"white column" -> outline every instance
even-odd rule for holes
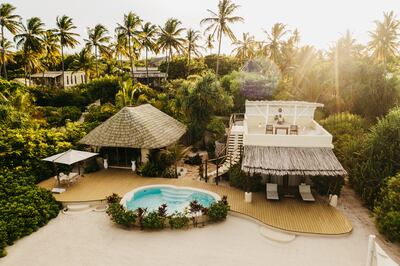
[[[373,257],[375,250],[375,235],[369,235],[368,242],[368,248],[367,255],[366,266],[372,266]]]
[[[150,150],[148,149],[143,149],[142,147],[141,152],[141,162],[144,163],[148,162],[148,155],[150,152]]]

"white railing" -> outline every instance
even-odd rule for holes
[[[368,250],[367,255],[366,266],[400,266],[390,258],[376,242],[375,239],[375,235],[369,235],[368,244]]]

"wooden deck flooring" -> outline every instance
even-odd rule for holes
[[[305,202],[295,199],[282,199],[276,202],[265,200],[265,193],[253,193],[253,199],[252,203],[244,203],[244,192],[234,188],[226,186],[218,186],[194,180],[182,178],[177,179],[155,178],[146,178],[138,176],[127,170],[109,169],[86,175],[75,184],[68,188],[66,192],[54,195],[56,199],[62,202],[74,202],[102,200],[107,196],[113,193],[118,193],[121,197],[127,192],[137,187],[155,184],[169,184],[179,186],[189,186],[204,189],[215,192],[221,196],[226,195],[232,211],[240,213],[251,217],[269,226],[282,230],[298,233],[330,235],[336,235],[345,234],[351,232],[352,226],[348,219],[338,210],[330,206],[323,202]],[[52,189],[56,184],[55,178],[51,178],[40,183],[39,186],[48,189]]]

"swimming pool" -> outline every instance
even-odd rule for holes
[[[172,214],[177,211],[179,212],[183,212],[185,208],[189,206],[190,202],[195,200],[203,206],[208,208],[213,203],[221,199],[216,193],[203,190],[186,187],[178,187],[166,185],[154,185],[139,188],[127,193],[122,199],[121,202],[128,210],[135,210],[139,208],[145,208],[149,211],[157,210],[162,204],[167,204],[167,213]]]

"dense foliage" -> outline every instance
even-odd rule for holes
[[[228,212],[230,209],[230,207],[227,201],[226,202],[226,198],[223,198],[223,199],[217,202],[212,204],[208,210],[208,215],[211,222],[216,222],[221,221],[226,219]]]
[[[376,214],[376,220],[379,231],[385,235],[389,240],[394,241],[400,241],[400,173],[392,177],[388,177],[385,181],[381,188],[380,194],[375,202],[375,206],[374,210]]]
[[[261,176],[257,175],[251,176],[247,176],[241,169],[241,164],[237,164],[230,168],[230,169],[228,173],[229,177],[229,184],[232,186],[248,192],[253,192],[262,191],[264,187],[262,183],[261,182]]]

